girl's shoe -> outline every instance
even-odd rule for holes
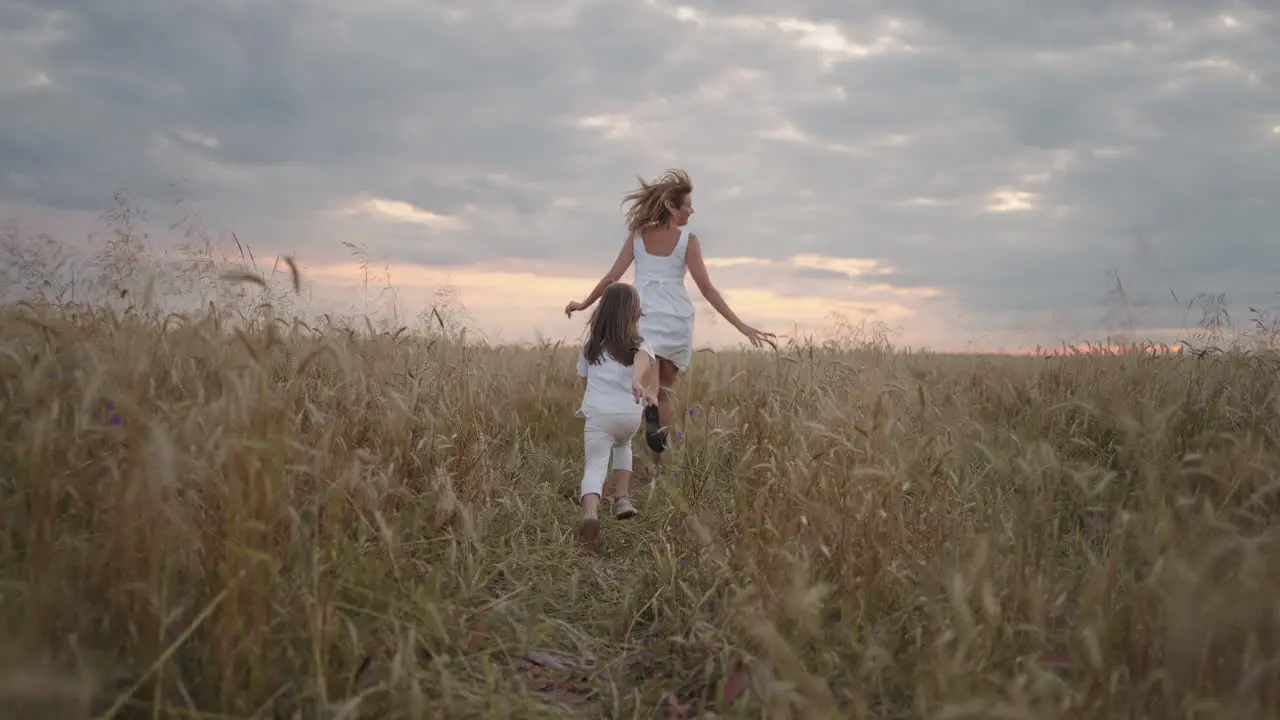
[[[659,408],[655,405],[646,406],[643,412],[646,425],[646,443],[653,452],[660,453],[664,451],[667,441],[667,430],[660,426]]]
[[[629,519],[635,516],[638,512],[630,500],[628,496],[614,498],[614,510],[616,519],[621,520]]]
[[[578,538],[579,542],[584,549],[590,552],[597,552],[600,529],[600,523],[598,519],[594,518],[582,520],[579,526],[578,533]]]

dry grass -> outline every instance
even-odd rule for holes
[[[635,493],[642,515],[628,523],[605,522],[603,556],[583,557],[572,544],[582,447],[571,349],[479,348],[414,336],[289,329],[237,334],[204,317],[142,318],[23,305],[0,311],[0,595],[8,640],[0,654],[0,714],[17,717],[567,717],[818,717],[935,718],[1274,717],[1280,710],[1276,599],[1280,594],[1274,517],[1280,419],[1275,368],[1262,359],[1130,356],[994,359],[792,348],[780,354],[702,354],[680,388],[686,408],[668,475]]]

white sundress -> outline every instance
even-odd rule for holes
[[[689,232],[687,228],[681,228],[680,236],[673,251],[668,256],[654,256],[646,251],[641,233],[637,231],[632,238],[635,269],[634,285],[640,298],[643,315],[639,323],[640,333],[655,355],[671,362],[682,372],[691,364],[695,309],[685,287],[686,259]]]

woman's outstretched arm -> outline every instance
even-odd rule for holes
[[[597,301],[607,287],[621,279],[634,260],[634,249],[630,236],[624,243],[613,265],[582,302],[570,302],[565,309],[566,316],[571,317],[572,313],[589,308]]]
[[[759,347],[763,344],[768,344],[776,349],[776,336],[772,333],[763,332],[748,325],[739,318],[728,305],[718,290],[711,282],[697,237],[690,233],[686,255],[686,264],[700,292],[716,311],[741,333],[746,336],[753,346]]]

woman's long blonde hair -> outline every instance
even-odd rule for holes
[[[639,187],[627,194],[622,203],[631,203],[625,214],[629,233],[633,234],[647,227],[665,224],[674,214],[670,208],[682,205],[686,196],[692,193],[693,185],[688,173],[679,169],[670,169],[659,178],[647,183],[643,178],[639,178]]]

